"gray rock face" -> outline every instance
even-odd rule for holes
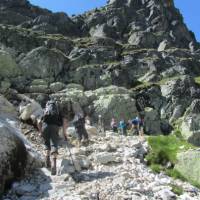
[[[5,97],[1,96],[0,97],[0,153],[0,160],[1,164],[0,167],[0,196],[4,190],[6,185],[8,186],[14,180],[21,177],[26,173],[34,169],[41,167],[43,164],[41,157],[36,151],[32,149],[32,145],[28,142],[22,134],[19,128],[19,122],[17,119],[17,113],[15,108]]]
[[[198,87],[195,83],[193,79],[190,77],[184,77],[179,79],[171,81],[170,81],[166,84],[162,86],[161,87],[162,95],[167,97],[168,101],[168,103],[167,104],[163,106],[163,111],[165,111],[165,114],[166,118],[171,118],[170,122],[177,118],[183,115],[186,109],[191,103],[193,99],[198,98],[199,98],[200,92]],[[175,108],[177,109],[179,110],[175,110]]]
[[[158,110],[149,109],[147,111],[146,109],[145,116],[145,129],[146,133],[153,135],[161,133],[161,122],[159,114],[157,111]]]
[[[127,92],[129,91],[124,88],[112,87],[110,85],[110,87],[99,89],[95,91],[97,97],[96,98],[93,103],[94,111],[94,116],[97,120],[98,115],[102,115],[102,117],[104,121],[106,127],[109,127],[110,123],[110,118],[115,117],[118,121],[122,119],[127,120],[131,119],[133,116],[137,115],[137,111],[135,103],[135,100],[131,98],[130,94]]]
[[[187,140],[193,144],[199,146],[200,144],[199,139],[200,128],[199,124],[200,114],[200,101],[199,99],[195,99],[197,100],[192,101],[191,105],[189,106],[184,115],[183,120],[181,125],[181,129],[183,137]]]
[[[1,121],[0,124],[0,138],[1,136],[0,145],[0,160],[1,164],[0,169],[0,192],[1,194],[4,190],[5,185],[7,182],[20,177],[25,173],[24,168],[26,167],[27,157],[27,152],[24,144],[15,134],[15,130],[10,127],[9,127]]]
[[[61,52],[43,47],[38,47],[40,48],[35,49],[28,53],[26,57],[20,61],[20,65],[22,70],[25,77],[34,78],[44,78],[48,79],[49,82],[55,81],[64,70],[68,68],[67,64],[68,60]]]

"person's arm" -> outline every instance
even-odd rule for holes
[[[63,118],[63,135],[65,140],[67,140],[67,132],[68,124],[68,120],[65,118]]]

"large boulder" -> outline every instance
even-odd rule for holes
[[[191,143],[198,146],[200,145],[200,123],[199,125],[200,117],[200,100],[198,99],[197,99],[193,101],[186,111],[181,124],[181,132],[184,138],[185,139],[189,141]]]
[[[26,139],[21,132],[19,128],[19,122],[17,119],[17,113],[15,107],[4,97],[0,95],[0,161],[1,165],[0,166],[0,195],[4,190],[6,185],[8,186],[11,182],[11,181],[24,175],[24,173],[36,168],[42,167],[43,162],[39,154],[35,152],[32,146]]]
[[[17,112],[15,108],[5,97],[0,95],[0,116],[3,116],[1,115],[6,116],[6,115],[9,116],[15,117],[17,116]]]
[[[34,93],[48,93],[49,89],[48,91],[48,85],[47,81],[46,81],[43,79],[35,79],[31,82],[30,86],[26,87],[27,92]]]
[[[119,156],[117,154],[108,152],[100,152],[100,153],[93,155],[93,159],[94,159],[96,163],[102,164],[106,164],[114,162],[119,162],[121,161]]]
[[[118,121],[122,119],[127,120],[131,119],[132,117],[137,115],[137,111],[135,103],[135,100],[131,98],[128,94],[109,94],[107,95],[102,95],[95,101],[94,102],[94,115],[98,115],[96,116],[96,119],[99,114],[100,116],[101,115],[104,120],[104,123],[105,127],[109,127],[111,118],[115,117]]]
[[[184,115],[185,110],[188,108],[193,100],[199,98],[200,96],[200,90],[192,77],[187,76],[183,76],[183,77],[173,80],[167,81],[165,84],[161,85],[161,88],[162,96],[166,97],[167,101],[162,106],[162,112],[164,113],[163,117],[170,120],[170,123],[174,121],[178,118]]]
[[[66,67],[67,69],[67,64],[68,60],[67,58],[61,51],[53,49],[49,49],[45,47],[39,47],[35,49],[34,49],[27,54],[20,62],[19,64],[21,69],[22,69],[23,73],[26,78],[36,78],[41,79],[45,78],[50,82],[52,82],[56,80],[61,74]]]
[[[145,114],[145,120],[144,118],[145,124],[145,131],[146,133],[156,135],[161,134],[161,122],[159,114],[157,110],[151,108],[147,108],[149,109],[146,109]]]
[[[54,93],[59,91],[65,88],[66,86],[64,83],[60,82],[56,82],[51,84],[50,83],[50,88],[51,92],[53,92]]]
[[[37,101],[32,100],[26,104],[26,102],[23,103],[26,105],[21,104],[19,111],[20,113],[20,119],[25,120],[23,121],[29,120],[33,120],[33,123],[37,118],[37,117],[41,116],[43,112],[41,105],[36,102]]]
[[[0,169],[0,194],[4,191],[6,183],[9,183],[12,179],[21,177],[25,172],[24,170],[26,166],[27,160],[27,153],[26,148],[24,144],[16,134],[15,136],[15,130],[8,126],[0,120],[0,164],[1,162]]]
[[[186,152],[182,152],[178,154],[177,158],[177,162],[175,166],[175,169],[179,171],[183,176],[189,180],[194,182],[200,184],[200,154],[199,150],[190,150]]]
[[[71,101],[75,104],[74,109],[76,105],[77,107],[77,109],[80,104],[80,106],[84,106],[88,105],[88,99],[81,87],[76,87],[78,86],[80,86],[75,84],[74,83],[74,87],[70,87],[70,86],[65,89],[61,91],[51,95],[51,96],[64,102],[71,100]],[[77,105],[78,103],[79,105]]]

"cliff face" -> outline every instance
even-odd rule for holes
[[[66,89],[68,84],[73,83],[83,86],[84,90],[97,90],[98,88],[107,87],[110,94],[116,94],[116,89],[111,90],[109,87],[112,85],[119,87],[123,86],[130,91],[125,93],[131,93],[130,98],[136,98],[137,94],[146,92],[148,97],[152,96],[151,99],[152,104],[159,99],[153,107],[157,109],[158,118],[161,117],[161,109],[168,109],[165,119],[169,120],[173,115],[173,109],[177,106],[181,105],[181,111],[178,117],[182,116],[185,110],[194,98],[198,98],[198,87],[192,78],[200,75],[200,56],[199,45],[196,41],[194,34],[188,30],[179,11],[174,6],[173,1],[163,0],[110,0],[104,7],[87,12],[81,15],[70,17],[63,13],[53,13],[47,10],[31,5],[27,0],[1,0],[0,5],[1,12],[0,23],[0,70],[1,92],[5,92],[11,88],[23,93],[27,93],[32,97],[38,97],[38,93],[43,96],[54,95],[62,99],[66,96],[65,92],[55,95],[59,90]],[[178,99],[174,105],[172,102],[177,95],[170,95],[170,101],[166,96],[174,87],[161,90],[160,85],[164,84],[169,80],[179,79],[183,77],[179,82],[171,83],[170,84],[180,85],[180,88],[185,88],[189,84],[187,89],[191,91],[194,89],[195,96],[190,95],[186,96],[181,92],[181,98],[177,97]],[[80,102],[81,106],[88,112],[95,113],[98,109],[101,115],[101,108],[97,108],[102,103],[96,102],[99,97],[90,96],[88,92],[84,97],[84,103]],[[157,85],[152,91],[157,91],[154,95],[151,90],[152,84]],[[165,107],[168,102],[171,102],[169,107]],[[183,78],[186,74],[189,78]]]
[[[174,46],[181,47],[187,47],[190,42],[196,42],[194,34],[189,31],[183,22],[183,18],[177,9],[175,8],[172,0],[164,0],[160,1],[154,0],[110,0],[106,6],[99,9],[93,10],[82,15],[76,16],[71,19],[64,13],[53,13],[45,9],[42,9],[36,6],[31,5],[27,0],[2,0],[0,3],[1,16],[0,21],[3,24],[8,24],[19,25],[25,28],[29,28],[36,30],[44,31],[46,33],[59,33],[68,36],[76,37],[79,36],[87,36],[108,37],[127,43],[141,47],[152,47],[157,48],[160,42],[165,39]]]

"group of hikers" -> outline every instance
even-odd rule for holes
[[[57,173],[56,164],[58,152],[59,130],[61,126],[64,139],[68,141],[67,131],[69,120],[74,119],[72,120],[78,140],[77,141],[79,147],[82,145],[88,145],[89,141],[88,134],[85,125],[92,125],[88,116],[85,117],[83,113],[80,112],[76,113],[73,112],[73,117],[69,118],[69,112],[65,110],[61,107],[59,102],[54,100],[49,100],[46,104],[42,115],[37,122],[37,127],[42,138],[43,136],[46,153],[45,163],[47,168],[51,168],[51,174],[54,175]],[[128,121],[127,123],[123,120],[119,121],[119,123],[116,122],[115,118],[112,118],[110,125],[114,133],[118,132],[122,135],[127,136],[127,129],[135,133],[132,134],[137,134],[143,136],[144,117],[142,115],[140,116]],[[99,116],[98,128],[100,128],[99,131],[100,132],[104,130],[101,116]]]
[[[112,118],[110,125],[111,128],[113,132],[118,133],[121,135],[127,136],[128,135],[127,132],[129,132],[129,135],[136,135],[143,136],[144,134],[144,117],[141,113],[139,117],[137,116],[134,118],[127,121],[127,122],[123,119],[119,121],[119,123],[118,124],[115,118]]]

